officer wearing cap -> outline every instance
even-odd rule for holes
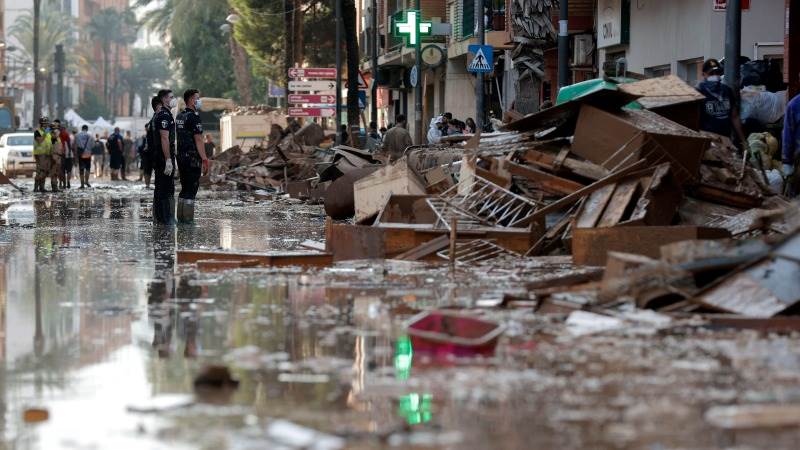
[[[161,107],[154,115],[152,119],[154,134],[155,147],[151,155],[151,163],[155,172],[155,179],[153,209],[154,223],[169,225],[174,224],[174,215],[175,207],[174,192],[175,128],[175,122],[170,109],[176,106],[177,102],[171,90],[159,90],[157,96],[160,102]]]
[[[722,82],[723,68],[716,59],[708,59],[702,66],[704,80],[696,88],[705,96],[704,105],[701,117],[700,126],[701,130],[715,133],[733,139],[734,131],[743,148],[747,149],[747,141],[742,126],[739,113],[739,103],[737,94],[728,86]]]
[[[39,128],[34,131],[34,146],[33,153],[36,164],[36,172],[34,186],[34,192],[47,192],[44,188],[46,177],[50,175],[51,168],[52,140],[51,131],[49,127],[49,122],[48,118],[43,116],[39,120]]]
[[[186,106],[185,110],[178,114],[176,118],[176,125],[178,148],[178,155],[177,159],[181,184],[181,191],[179,195],[177,207],[177,223],[191,223],[194,218],[194,204],[199,185],[201,175],[208,170],[209,164],[202,138],[203,134],[203,128],[198,111],[202,105],[199,91],[195,89],[188,89],[183,96]]]

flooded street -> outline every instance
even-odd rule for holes
[[[711,329],[689,316],[684,320],[632,316],[630,322],[588,334],[578,324],[564,325],[564,314],[536,315],[529,309],[492,309],[506,294],[524,296],[527,282],[571,268],[568,256],[458,267],[396,261],[352,261],[321,269],[240,269],[223,272],[198,272],[194,267],[175,264],[177,249],[294,250],[303,239],[324,240],[323,208],[284,200],[258,202],[242,193],[200,193],[195,225],[166,230],[152,227],[151,191],[129,185],[110,185],[90,191],[5,199],[0,217],[0,307],[2,346],[2,449],[53,449],[460,448],[649,448],[798,448],[800,428],[793,426],[751,426],[737,418],[736,410],[718,408],[735,404],[800,404],[800,335],[761,335],[752,331]],[[427,358],[415,351],[403,325],[413,314],[436,307],[471,308],[471,313],[500,321],[505,327],[494,358]],[[194,379],[209,365],[228,366],[239,389],[195,393]],[[24,419],[32,408],[47,410],[48,419],[37,422]]]

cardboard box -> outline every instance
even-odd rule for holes
[[[355,221],[360,222],[379,213],[392,195],[426,195],[426,184],[420,177],[409,168],[405,157],[391,165],[384,167],[354,183]]]

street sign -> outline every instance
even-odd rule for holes
[[[409,81],[412,87],[416,87],[418,83],[418,68],[415,64],[411,69],[409,76]]]
[[[335,104],[336,100],[335,94],[327,95],[296,94],[289,94],[288,99],[289,103],[296,104],[302,104],[306,103],[313,104]]]
[[[415,46],[421,38],[421,35],[427,35],[431,33],[432,26],[432,22],[425,22],[421,20],[421,12],[414,10],[407,10],[405,13],[405,21],[396,20],[394,26],[395,34],[403,35],[407,35],[407,41],[409,46]]]
[[[288,87],[290,91],[335,91],[336,85],[335,81],[326,81],[322,80],[316,81],[303,81],[293,80],[288,82]]]
[[[358,89],[361,90],[368,90],[369,87],[363,74],[359,69],[358,76]],[[345,80],[345,88],[349,88],[349,80]]]
[[[362,90],[359,90],[358,92],[359,108],[361,109],[365,109],[366,107],[367,102],[366,91]]]
[[[492,46],[486,45],[468,45],[468,52],[474,55],[467,68],[469,72],[478,73],[485,73],[493,71],[493,50]]]
[[[335,115],[335,108],[309,108],[289,107],[288,110],[288,115],[291,117],[331,117]]]
[[[288,74],[290,78],[307,78],[330,79],[336,79],[337,72],[335,68],[288,68]]]

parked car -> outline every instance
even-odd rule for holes
[[[24,132],[20,133],[9,133],[0,137],[0,170],[8,176],[18,176],[22,174],[32,176],[35,172],[35,161],[33,155],[33,145],[34,141],[32,132]]]

